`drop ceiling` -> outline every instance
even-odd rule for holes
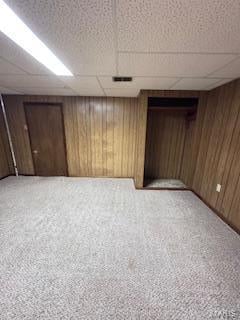
[[[240,76],[240,0],[232,0],[128,0],[4,0],[15,12],[73,73],[75,77],[66,77],[56,76],[10,40],[0,32],[0,92],[12,94],[83,95],[102,96],[120,96],[133,97],[138,95],[140,89],[195,90],[209,90]],[[133,76],[133,82],[113,83],[112,76]]]

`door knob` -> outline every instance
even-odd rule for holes
[[[33,154],[38,154],[38,150],[33,150]]]

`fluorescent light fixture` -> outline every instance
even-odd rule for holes
[[[65,67],[64,65],[52,52],[30,29],[5,3],[4,1],[0,0],[0,29],[3,33],[17,44],[31,55],[37,60],[57,75],[66,76],[73,76],[70,70]]]

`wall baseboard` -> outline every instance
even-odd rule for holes
[[[13,176],[15,177],[16,175],[12,173],[13,174],[9,174],[5,176],[1,177],[0,176],[0,180],[2,180],[8,177]],[[36,176],[32,174],[23,174],[19,173],[19,176]]]
[[[13,176],[13,174],[9,174],[2,177],[0,177],[0,180],[2,180],[10,176]]]
[[[212,206],[201,196],[194,190],[192,189],[189,190],[192,191],[203,203],[204,201],[204,204],[208,206],[219,218],[230,227],[239,235],[240,235],[240,229],[239,229],[228,220],[222,213],[217,210]]]
[[[155,187],[157,188],[151,187],[142,187],[140,188],[135,186],[135,189],[138,190],[144,190],[148,191],[146,190],[155,191],[192,191],[191,189],[185,188],[170,188],[164,187],[166,188],[162,187],[163,188],[159,187]]]
[[[190,191],[194,193],[210,210],[215,214],[225,223],[239,235],[240,235],[240,229],[239,229],[234,225],[221,213],[213,207],[203,198],[194,190],[190,188],[183,189],[179,189],[175,188],[176,189],[166,188],[137,188],[135,185],[135,189],[138,190],[149,190],[162,191],[166,190],[171,191]]]

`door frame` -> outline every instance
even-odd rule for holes
[[[146,159],[147,157],[146,148],[148,141],[148,136],[149,120],[149,116],[151,112],[162,113],[163,115],[170,114],[168,115],[173,115],[184,116],[185,120],[186,132],[185,130],[184,140],[181,158],[180,161],[180,168],[179,173],[181,174],[184,155],[185,148],[186,144],[186,136],[189,125],[189,121],[195,121],[196,119],[198,109],[199,101],[199,97],[195,99],[197,99],[197,104],[193,107],[156,107],[152,107],[147,105],[146,126],[145,152],[144,159],[144,165],[143,186],[140,188],[147,190],[147,189],[152,190],[189,190],[189,188],[166,188],[162,187],[150,188],[145,187],[146,171]],[[177,99],[181,99],[184,97],[173,97]],[[164,96],[165,97],[158,97],[161,98],[169,98]],[[183,99],[188,99],[188,97],[187,97]]]
[[[42,105],[43,107],[46,106],[59,106],[61,111],[61,119],[63,130],[63,141],[65,158],[66,176],[67,178],[69,175],[68,164],[67,151],[66,142],[66,138],[65,129],[64,120],[63,103],[59,102],[44,102],[32,101],[30,102],[23,102],[23,106],[26,123],[27,127],[27,131],[29,139],[31,151],[31,155],[34,169],[34,176],[36,176],[36,171],[35,160],[32,154],[32,143],[31,136],[29,130],[29,126],[28,119],[26,115],[26,110],[27,106],[32,105]]]

